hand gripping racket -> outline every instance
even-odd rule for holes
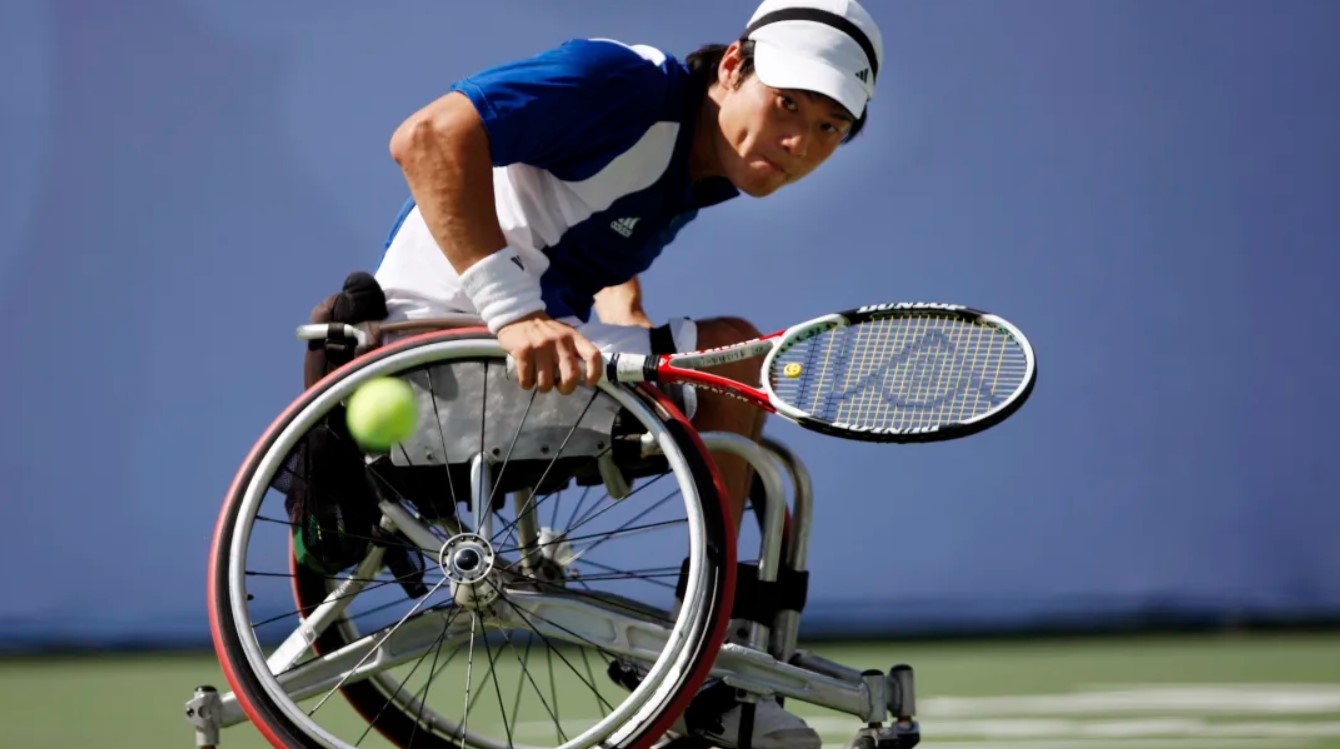
[[[624,383],[646,381],[690,385],[739,398],[809,429],[849,439],[882,442],[928,442],[963,437],[995,425],[1017,410],[1031,393],[1036,377],[1035,357],[1029,342],[1017,328],[1002,318],[958,305],[930,303],[896,303],[864,306],[854,310],[822,316],[760,338],[720,348],[666,355],[609,354],[606,377]],[[763,355],[759,389],[699,370],[759,356]]]

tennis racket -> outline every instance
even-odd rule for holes
[[[1035,354],[1023,333],[1003,318],[958,305],[931,303],[898,303],[865,306],[854,310],[822,316],[763,337],[721,348],[665,355],[607,354],[607,378],[626,383],[645,381],[688,385],[740,398],[806,428],[843,438],[880,442],[928,442],[964,437],[995,425],[1016,411],[1030,395],[1036,378]],[[699,370],[763,355],[758,388]]]

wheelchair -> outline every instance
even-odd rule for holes
[[[249,720],[275,747],[629,747],[699,744],[691,729],[724,702],[780,698],[825,706],[855,717],[853,746],[868,749],[914,746],[918,741],[912,668],[857,670],[797,648],[798,623],[805,600],[812,485],[800,459],[776,440],[695,431],[670,396],[651,385],[603,384],[567,395],[521,390],[508,374],[505,353],[476,319],[465,317],[408,323],[304,325],[298,332],[310,345],[352,348],[356,356],[309,386],[272,424],[247,456],[228,491],[215,529],[208,574],[209,615],[215,650],[231,690],[200,686],[185,707],[199,747],[219,746],[221,729]],[[420,407],[416,433],[385,453],[371,453],[354,443],[343,424],[343,404],[360,385],[378,377],[400,377],[412,386]],[[740,455],[755,468],[754,511],[761,541],[756,564],[741,565],[736,559],[736,537],[711,454]]]

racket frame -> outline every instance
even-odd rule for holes
[[[611,355],[607,369],[609,379],[625,382],[647,381],[690,385],[739,399],[788,419],[805,428],[834,436],[861,441],[906,443],[939,441],[964,437],[994,426],[1017,410],[1030,396],[1036,380],[1036,357],[1031,345],[1019,329],[1004,318],[961,305],[926,302],[901,302],[863,306],[852,310],[817,317],[771,334],[726,346],[692,352],[649,356],[624,354]],[[781,400],[771,386],[769,375],[776,357],[795,344],[828,330],[922,311],[947,313],[972,321],[979,321],[1003,329],[1018,343],[1025,356],[1026,370],[1019,387],[996,407],[963,422],[901,429],[866,427],[822,420]],[[758,388],[700,370],[752,358],[763,355]]]

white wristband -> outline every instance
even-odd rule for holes
[[[465,292],[491,331],[495,334],[503,327],[525,316],[545,309],[539,282],[524,269],[517,251],[510,247],[506,247],[477,262],[460,275],[460,281]]]

